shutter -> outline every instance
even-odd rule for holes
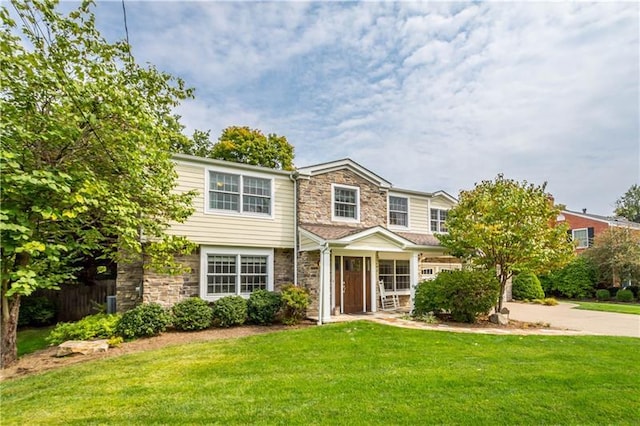
[[[573,241],[573,237],[572,230],[570,229],[568,230],[567,231],[567,240],[568,242],[572,242]]]
[[[588,233],[588,247],[594,246],[593,245],[594,239],[594,228],[592,227],[590,227],[587,229]]]

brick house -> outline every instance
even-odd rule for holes
[[[196,211],[185,223],[173,225],[167,232],[187,237],[198,245],[197,251],[178,260],[191,268],[189,273],[177,276],[159,275],[144,269],[142,261],[134,264],[119,265],[117,280],[117,308],[122,312],[142,302],[156,302],[168,307],[183,299],[196,296],[212,302],[229,294],[247,297],[256,289],[277,290],[286,283],[295,283],[308,289],[312,298],[309,316],[324,322],[341,313],[375,312],[379,307],[378,283],[382,282],[386,292],[398,295],[402,304],[411,305],[412,290],[419,281],[435,277],[440,271],[462,267],[458,260],[446,254],[436,238],[437,233],[446,231],[445,223],[447,212],[457,201],[443,191],[431,193],[394,188],[391,183],[349,159],[340,160],[302,168],[292,172],[178,154],[175,158],[179,191],[197,190],[198,195],[194,200]]]
[[[623,218],[617,217],[609,217],[587,213],[586,208],[581,212],[577,212],[564,209],[558,217],[558,222],[565,221],[569,225],[571,238],[577,242],[576,249],[576,253],[582,253],[588,248],[592,246],[595,238],[607,229],[613,227],[619,227],[628,228],[640,232],[640,223],[631,222]]]

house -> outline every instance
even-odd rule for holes
[[[198,245],[198,251],[178,259],[190,268],[191,272],[178,276],[159,275],[143,269],[142,262],[119,266],[117,282],[117,304],[120,311],[127,310],[141,302],[156,302],[168,307],[185,298],[198,296],[211,302],[228,295],[247,296],[256,289],[278,290],[285,283],[295,283],[308,289],[312,299],[308,315],[324,322],[339,314],[373,312],[378,309],[378,283],[382,280],[386,292],[398,295],[402,304],[411,305],[412,290],[419,281],[434,278],[440,271],[462,267],[458,260],[446,254],[436,238],[437,233],[446,232],[446,213],[457,201],[444,191],[430,193],[394,188],[391,183],[350,159],[345,159],[301,168],[292,172],[178,154],[175,158],[179,191],[197,190],[198,195],[194,200],[196,211],[185,223],[173,225],[168,232],[185,236]]]
[[[623,218],[617,217],[610,217],[592,214],[583,209],[582,212],[578,212],[567,210],[563,210],[557,218],[558,222],[566,222],[570,228],[569,232],[571,237],[576,243],[576,252],[581,253],[588,248],[592,246],[595,238],[607,229],[613,227],[619,227],[631,229],[640,232],[640,223],[631,222]]]

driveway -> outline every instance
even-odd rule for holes
[[[506,307],[510,310],[509,319],[535,323],[539,322],[548,323],[551,327],[578,331],[585,334],[635,337],[640,338],[640,315],[624,314],[583,310],[571,309],[579,305],[561,302],[558,306],[547,306],[534,304],[507,302]]]

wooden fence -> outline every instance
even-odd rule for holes
[[[44,296],[53,301],[57,309],[57,321],[76,321],[88,315],[94,314],[102,311],[106,312],[106,304],[107,296],[114,296],[116,293],[116,284],[115,279],[96,281],[93,285],[77,284],[65,284],[61,286],[60,290],[38,290],[37,295]]]

